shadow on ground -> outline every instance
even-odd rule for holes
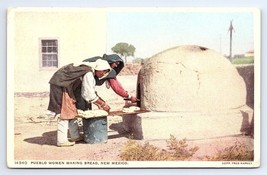
[[[54,131],[44,132],[41,136],[29,138],[24,139],[24,141],[32,144],[45,145],[54,145],[52,146],[56,145],[57,141],[57,132],[56,130]],[[124,137],[128,138],[129,137],[129,133],[124,130],[122,126],[122,123],[118,123],[110,125],[110,129],[111,129],[117,132],[119,134],[116,134],[108,135],[108,139],[114,139]]]
[[[123,122],[118,122],[120,123],[114,123],[109,126],[110,129],[115,131],[119,133],[114,135],[110,135],[109,134],[108,139],[113,139],[123,137],[129,138],[131,134],[130,132],[125,130],[123,126]]]
[[[54,145],[52,146],[56,145],[57,131],[48,131],[50,132],[46,132],[41,135],[43,136],[28,138],[27,138],[23,140],[29,143],[43,145],[52,145],[50,146]]]

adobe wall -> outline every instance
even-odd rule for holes
[[[242,66],[237,65],[236,67],[240,75],[244,80],[246,85],[247,94],[246,99],[246,104],[253,109],[254,109],[254,65],[240,65]]]

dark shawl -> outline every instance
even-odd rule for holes
[[[116,62],[120,62],[120,63],[117,67],[112,69],[108,75],[104,78],[100,80],[96,77],[95,76],[96,84],[97,85],[99,86],[102,85],[107,79],[112,78],[116,78],[116,77],[120,72],[123,68],[124,66],[124,62],[117,54],[113,54],[109,55],[104,54],[103,57],[98,56],[90,58],[83,60],[83,62],[94,62],[98,59],[102,59],[108,61],[109,64]]]
[[[48,110],[52,111],[58,114],[61,110],[62,102],[62,97],[63,91],[67,91],[67,92],[71,98],[75,99],[74,91],[81,85],[81,81],[80,78],[84,76],[87,72],[91,71],[93,70],[89,67],[85,65],[75,66],[74,67],[72,63],[61,68],[57,71],[56,71],[52,77],[49,82],[50,84],[50,99],[49,103]]]

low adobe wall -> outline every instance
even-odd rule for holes
[[[246,104],[253,109],[254,109],[254,65],[237,65],[236,67],[239,73],[243,78],[245,82],[246,86],[247,93],[246,100]]]

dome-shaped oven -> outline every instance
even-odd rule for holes
[[[144,64],[139,72],[137,86],[137,95],[141,99],[140,104],[142,108],[154,111],[174,112],[189,111],[206,111],[215,110],[234,109],[246,105],[246,87],[243,78],[238,73],[235,67],[231,64],[229,60],[213,50],[198,46],[192,46],[180,46],[166,50],[148,59]]]

